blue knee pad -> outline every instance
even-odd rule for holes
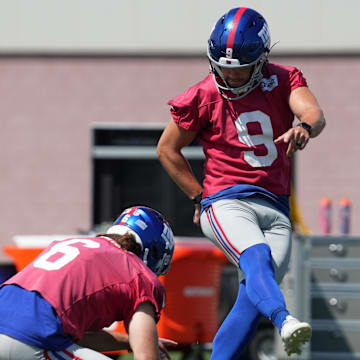
[[[240,257],[239,265],[245,276],[246,288],[247,294],[250,300],[258,310],[266,317],[274,322],[276,326],[280,329],[283,321],[289,313],[288,314],[283,296],[279,287],[275,280],[273,264],[270,247],[266,243],[262,243],[250,247],[243,252]]]

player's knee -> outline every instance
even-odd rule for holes
[[[239,261],[239,265],[246,277],[252,273],[257,272],[255,273],[260,273],[264,271],[266,272],[270,271],[273,273],[274,271],[272,259],[271,250],[269,246],[265,243],[261,243],[252,246],[246,249],[241,255]]]

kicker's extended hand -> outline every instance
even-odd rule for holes
[[[289,156],[298,150],[303,150],[307,144],[310,138],[309,134],[307,130],[299,126],[295,126],[295,127],[290,129],[286,132],[273,141],[276,144],[284,143],[289,145],[288,146],[286,154]]]

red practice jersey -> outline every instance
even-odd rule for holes
[[[72,336],[75,340],[83,337],[85,331],[96,331],[109,326],[115,321],[124,320],[126,329],[139,304],[143,302],[151,302],[156,310],[156,322],[159,318],[160,311],[164,304],[165,289],[154,273],[134,254],[121,249],[109,239],[104,237],[89,237],[87,238],[69,239],[61,241],[55,241],[31,263],[24,269],[9,280],[4,284],[16,284],[27,290],[39,292],[55,309],[62,322],[64,332]]]
[[[289,195],[291,178],[291,158],[286,155],[287,144],[274,145],[274,140],[293,126],[294,116],[288,104],[290,92],[300,86],[307,86],[306,80],[297,68],[272,64],[266,64],[263,70],[263,78],[260,85],[250,93],[241,99],[233,101],[223,99],[217,90],[211,74],[200,82],[169,102],[172,117],[177,124],[186,130],[197,131],[206,159],[204,172],[204,197],[213,194],[230,186],[241,184],[247,184],[259,186],[277,195]]]

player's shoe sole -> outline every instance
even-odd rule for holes
[[[301,354],[301,346],[306,343],[310,340],[312,334],[312,330],[309,324],[304,322],[300,322],[296,319],[290,316],[288,316],[283,325],[281,331],[281,337],[283,341],[285,350],[289,356],[293,354]]]

